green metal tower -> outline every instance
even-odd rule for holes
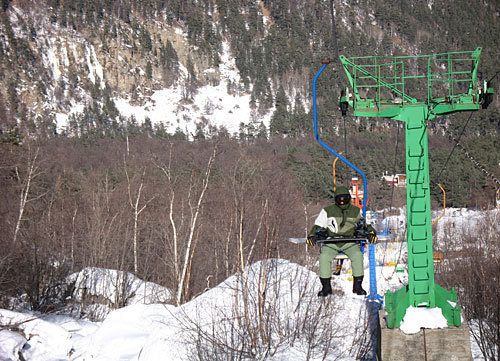
[[[478,110],[485,102],[487,95],[492,93],[492,89],[488,89],[487,84],[478,84],[477,71],[481,48],[468,52],[456,52],[417,56],[403,56],[339,57],[353,91],[352,95],[348,95],[340,100],[353,107],[355,116],[391,118],[405,122],[406,146],[407,199],[407,231],[409,284],[394,293],[388,292],[384,295],[387,314],[387,323],[389,328],[399,327],[409,306],[417,307],[440,308],[449,325],[459,326],[461,322],[461,310],[457,303],[455,290],[448,291],[434,283],[433,247],[432,242],[427,122],[439,116],[460,111]]]

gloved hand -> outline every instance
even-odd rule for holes
[[[312,235],[308,236],[306,241],[307,245],[314,246],[315,246],[317,241],[316,236],[310,236]]]
[[[375,230],[370,230],[368,236],[368,242],[371,244],[373,244],[377,242],[377,236]]]

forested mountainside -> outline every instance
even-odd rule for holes
[[[335,55],[329,1],[214,1],[210,0],[194,1],[54,0],[49,1],[3,0],[0,38],[2,130],[10,130],[16,121],[24,133],[54,133],[57,113],[68,114],[75,104],[85,104],[87,112],[96,116],[96,122],[82,126],[83,119],[77,116],[66,131],[70,134],[92,131],[86,128],[104,128],[103,132],[114,133],[125,120],[120,118],[112,99],[123,97],[133,104],[144,104],[154,91],[179,83],[183,88],[183,101],[189,101],[201,86],[227,81],[227,93],[249,94],[251,106],[257,110],[257,118],[270,111],[275,112],[272,123],[268,125],[272,134],[305,134],[311,125],[306,116],[309,111],[311,81],[322,57]],[[356,1],[335,1],[339,53],[349,56],[370,55],[423,54],[470,50],[482,45],[481,69],[484,79],[492,78],[498,69],[499,15],[495,1],[398,1],[360,0]],[[323,96],[332,100],[325,103],[325,113],[334,112],[342,74],[333,66],[323,89]],[[229,51],[239,74],[239,83],[234,83],[221,78],[220,67],[225,44],[229,44]]]
[[[284,241],[286,237],[304,235],[322,205],[329,201],[332,187],[332,157],[316,144],[312,135],[311,83],[323,57],[336,57],[329,1],[274,1],[46,0],[2,0],[0,16],[0,235],[0,286],[5,296],[20,296],[34,309],[57,307],[53,293],[69,273],[89,266],[126,270],[175,290],[178,303],[186,301],[234,273],[239,265],[267,257],[306,257]],[[467,50],[483,47],[480,65],[482,79],[489,79],[497,91],[490,108],[470,114],[454,114],[429,122],[433,206],[443,205],[439,182],[447,190],[447,207],[492,207],[495,199],[495,183],[482,172],[482,167],[498,178],[499,152],[498,75],[499,65],[499,13],[495,1],[358,1],[334,1],[339,53],[344,55],[423,54]],[[392,189],[380,180],[383,173],[405,173],[404,128],[394,120],[354,118],[350,112],[344,121],[337,107],[343,77],[332,63],[317,90],[322,138],[346,154],[368,176],[369,208],[378,210],[405,205],[405,188]],[[337,182],[346,183],[353,174],[338,164]],[[460,146],[449,156],[455,143],[447,135],[460,139]],[[173,109],[167,112],[158,105],[162,100]],[[461,151],[462,147],[475,159],[476,165]],[[166,92],[176,95],[168,99],[157,96]],[[207,95],[200,104],[199,94]]]
[[[231,136],[246,140],[275,135],[293,137],[309,136],[311,128],[311,81],[323,57],[335,57],[336,51],[347,56],[370,55],[423,54],[468,50],[483,46],[480,67],[482,79],[491,79],[498,90],[499,13],[495,1],[410,1],[387,2],[375,0],[334,1],[338,46],[335,50],[329,1],[194,1],[54,0],[48,1],[2,0],[0,32],[0,128],[4,142],[19,142],[24,136],[50,138],[56,136],[99,137],[140,134],[197,138]],[[461,140],[481,164],[490,169],[498,165],[498,110],[494,106],[473,116]],[[348,146],[356,143],[351,155],[361,162],[368,157],[362,144],[364,139],[383,144],[396,138],[395,122],[350,117],[345,125],[350,141],[338,140]],[[228,125],[221,116],[214,124],[209,115],[224,99],[207,99],[204,104],[193,104],[195,95],[200,88],[221,85],[225,86],[228,94],[247,102],[248,112],[237,118],[239,132],[228,134]],[[320,117],[332,125],[323,129],[326,136],[341,134],[344,125],[337,109],[337,100],[344,78],[335,65],[330,67],[319,86]],[[148,109],[159,101],[151,98],[156,92],[173,87],[180,89],[175,103],[174,111],[157,117],[159,121],[118,109],[117,103]],[[430,131],[436,134],[436,149],[430,156],[440,160],[445,157],[449,143],[441,141],[446,126],[457,138],[468,115],[456,114],[431,122]],[[379,176],[393,164],[387,148],[366,166],[371,177]],[[468,173],[472,163],[457,153],[454,175]],[[232,62],[236,76],[229,77],[221,71],[222,60]],[[477,170],[471,170],[480,180],[475,189],[493,191]],[[326,194],[325,187],[307,190],[308,194]],[[329,172],[323,172],[321,183],[329,183]],[[186,114],[187,106],[195,110]],[[369,153],[379,153],[374,147]],[[404,165],[401,160],[397,172]],[[293,168],[301,169],[300,163]]]

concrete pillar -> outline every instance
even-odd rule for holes
[[[456,327],[452,326],[444,329],[422,329],[416,334],[406,335],[399,328],[389,329],[385,319],[385,310],[379,310],[379,326],[378,349],[377,353],[379,361],[472,361],[472,356],[470,346],[470,334],[467,322],[464,321],[460,327]]]

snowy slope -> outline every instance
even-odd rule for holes
[[[283,360],[297,361],[305,359],[308,351],[315,355],[311,360],[320,360],[323,349],[319,347],[311,351],[307,332],[301,331],[305,321],[314,319],[313,314],[319,310],[322,318],[315,326],[320,337],[326,328],[335,339],[330,355],[345,361],[354,361],[362,325],[364,321],[365,304],[364,299],[351,293],[352,284],[349,280],[349,270],[333,280],[335,294],[324,303],[315,295],[320,287],[316,274],[299,265],[280,259],[273,259],[264,264],[259,262],[247,268],[248,310],[250,323],[241,320],[245,313],[242,277],[236,275],[195,299],[179,307],[165,304],[136,304],[113,311],[100,323],[79,320],[66,316],[55,315],[43,317],[39,315],[0,310],[0,324],[17,326],[0,332],[0,360],[18,360],[18,350],[26,360],[191,360],[196,347],[202,349],[211,347],[210,340],[215,339],[232,347],[243,347],[238,336],[244,334],[245,328],[240,328],[241,321],[246,327],[259,329],[254,321],[259,319],[257,298],[259,285],[265,272],[268,286],[265,303],[266,317],[273,311],[272,321],[277,327],[263,323],[265,329],[269,329],[276,339],[272,343],[275,351],[265,359],[274,361]],[[407,275],[392,272],[393,267],[379,267],[379,292],[398,287]],[[417,327],[422,320],[413,320],[413,327]],[[278,340],[278,330],[284,340]],[[364,288],[369,288],[365,280]]]
[[[39,318],[38,315],[0,310],[0,321],[2,325],[17,325],[18,333],[8,332],[1,334],[2,344],[0,359],[16,359],[16,350],[20,349],[25,360],[56,360],[60,359],[83,360],[189,360],[194,346],[209,348],[209,341],[213,336],[228,343],[231,347],[243,347],[238,337],[247,327],[256,330],[261,326],[271,331],[273,351],[267,360],[304,360],[307,352],[318,355],[311,360],[320,360],[323,350],[320,346],[312,350],[308,337],[316,337],[303,332],[298,333],[299,326],[308,320],[315,320],[308,313],[322,310],[321,317],[315,327],[323,332],[331,332],[339,337],[331,351],[332,355],[344,360],[355,360],[350,354],[359,334],[355,327],[364,322],[360,318],[364,311],[365,303],[362,297],[352,295],[347,275],[338,279],[334,284],[337,295],[324,302],[316,296],[319,286],[316,274],[299,265],[280,259],[273,259],[266,262],[258,262],[248,267],[245,273],[246,283],[239,274],[232,277],[195,299],[179,307],[163,304],[144,305],[140,303],[112,311],[101,324],[73,319],[66,316],[54,316]],[[263,286],[265,278],[266,292],[263,308],[266,312],[265,320],[272,316],[272,323],[254,323],[259,317],[258,295]],[[257,347],[254,351],[257,355],[265,351]],[[241,320],[246,311],[250,316],[245,320]],[[247,304],[243,284],[247,285]],[[259,342],[264,343],[264,336],[258,336]],[[346,324],[354,326],[345,329]]]
[[[309,269],[282,259],[271,259],[252,264],[246,268],[244,274],[237,274],[184,305],[178,307],[167,304],[145,304],[149,300],[139,299],[122,308],[110,312],[101,323],[59,315],[43,316],[29,312],[0,311],[0,325],[4,326],[0,332],[0,360],[19,360],[18,351],[26,361],[35,360],[167,360],[177,361],[199,359],[212,360],[214,354],[225,355],[225,359],[231,359],[231,350],[243,351],[255,358],[276,361],[304,361],[309,353],[311,360],[321,360],[325,351],[330,359],[354,361],[359,348],[367,310],[364,298],[353,294],[349,260],[345,261],[342,275],[333,278],[334,295],[324,300],[315,296],[320,287],[317,275]],[[405,243],[395,239],[377,246],[377,292],[382,295],[388,290],[395,291],[407,283]],[[410,334],[422,326],[432,328],[443,327],[442,316],[434,310],[423,311],[410,309],[401,328]],[[96,277],[90,285],[96,293],[107,291],[111,273],[97,269],[92,274]],[[445,228],[448,222],[464,222],[475,218],[474,211],[450,211],[448,220],[440,225]],[[484,361],[475,341],[471,337],[471,345],[474,361]],[[135,280],[137,289],[149,289],[152,285]],[[368,269],[365,269],[364,289],[369,289]],[[318,341],[326,339],[332,342],[327,345]],[[71,277],[83,280],[82,273]],[[369,266],[365,253],[365,267]]]

